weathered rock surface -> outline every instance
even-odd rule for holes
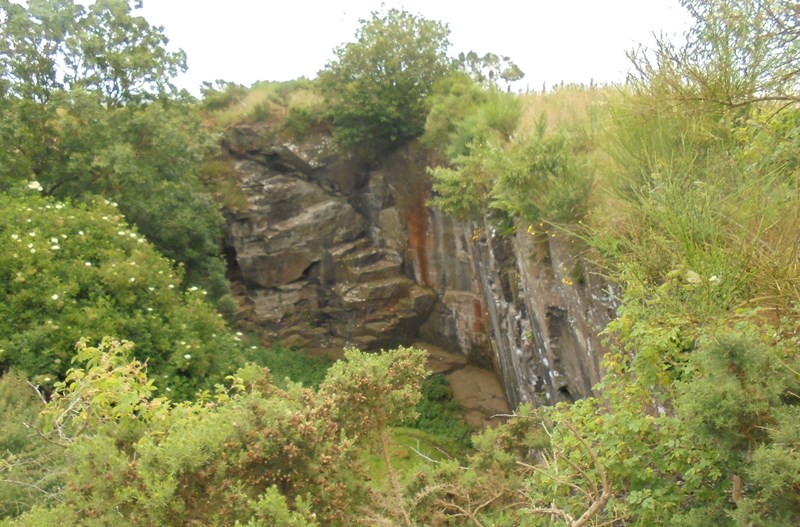
[[[241,319],[271,339],[313,348],[354,344],[366,350],[411,343],[416,337],[461,355],[471,364],[494,369],[512,408],[524,400],[543,405],[588,396],[601,376],[600,361],[603,351],[598,335],[614,314],[613,292],[587,268],[574,241],[562,236],[530,235],[524,225],[513,236],[497,236],[487,223],[458,223],[425,205],[431,193],[426,167],[430,162],[424,150],[413,146],[394,152],[375,168],[335,155],[325,137],[316,137],[303,144],[281,143],[264,127],[244,126],[231,130],[222,144],[235,164],[239,188],[247,195],[248,207],[228,214],[228,240],[233,268],[245,295]]]
[[[411,341],[432,310],[436,294],[416,283],[402,272],[402,258],[393,248],[378,246],[370,236],[368,221],[332,183],[344,177],[315,179],[315,167],[325,166],[315,150],[313,158],[306,159],[287,146],[276,145],[260,140],[258,128],[241,127],[234,130],[225,143],[234,160],[238,186],[248,197],[248,206],[241,210],[228,212],[228,242],[239,278],[244,286],[246,307],[241,314],[243,319],[272,339],[307,347],[356,345],[366,349],[376,349]],[[342,185],[351,192],[352,186]]]

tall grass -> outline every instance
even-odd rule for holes
[[[286,123],[292,109],[300,109],[310,112],[321,113],[323,99],[315,90],[312,82],[302,79],[297,81],[281,82],[261,82],[254,84],[251,88],[238,91],[235,97],[231,97],[225,105],[214,105],[206,110],[206,123],[212,127],[225,128],[241,124],[264,122],[280,126]]]

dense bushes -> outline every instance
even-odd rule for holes
[[[27,189],[16,197],[0,195],[0,237],[7,248],[0,256],[0,277],[5,286],[0,292],[0,362],[4,369],[17,368],[48,388],[70,368],[75,343],[82,337],[98,339],[110,334],[137,342],[136,356],[148,361],[157,386],[179,398],[190,397],[199,387],[212,385],[232,370],[240,354],[239,346],[228,333],[222,320],[204,299],[205,291],[195,287],[183,293],[180,276],[143,235],[128,225],[116,205],[99,200],[89,204],[71,204],[40,196],[38,190]]]

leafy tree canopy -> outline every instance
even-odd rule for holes
[[[119,204],[121,210],[166,256],[184,265],[188,283],[206,288],[215,301],[226,295],[228,287],[219,253],[222,219],[218,206],[205,195],[200,179],[201,162],[214,141],[200,130],[200,118],[184,96],[177,95],[169,80],[186,65],[183,52],[168,52],[164,33],[133,13],[138,3],[115,0],[99,0],[86,9],[69,0],[32,0],[26,7],[4,0],[0,4],[0,70],[0,82],[6,95],[0,101],[0,140],[6,146],[0,154],[0,189],[8,189],[32,178],[42,185],[45,193],[61,198],[89,198],[98,194]]]
[[[168,41],[161,27],[150,26],[145,19],[134,14],[134,9],[141,7],[141,1],[115,0],[98,0],[86,9],[72,0],[30,0],[25,7],[8,0],[1,0],[0,5],[0,75],[6,94],[45,103],[56,91],[80,88],[100,95],[104,104],[109,107],[147,100],[174,90],[169,80],[187,67],[183,51],[169,52],[165,47]]]
[[[445,24],[392,8],[385,13],[373,12],[371,19],[363,21],[356,35],[356,41],[341,46],[335,50],[336,56],[319,75],[322,90],[331,105],[331,113],[334,124],[334,137],[341,146],[348,150],[355,150],[373,157],[392,147],[402,144],[422,134],[428,109],[427,99],[435,82],[447,74],[453,66],[447,56],[449,30]]]

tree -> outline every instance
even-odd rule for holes
[[[637,73],[630,79],[636,82],[643,81],[645,86],[657,83],[666,83],[673,96],[686,101],[708,101],[731,108],[745,107],[755,102],[774,101],[793,103],[800,101],[800,12],[794,0],[681,0],[683,5],[694,19],[694,24],[687,34],[686,44],[680,47],[665,39],[659,39],[653,53],[643,50],[630,54]]]
[[[0,78],[5,82],[8,95],[46,103],[56,91],[80,88],[100,95],[104,104],[108,107],[150,100],[174,90],[169,80],[187,67],[183,51],[168,52],[165,47],[168,41],[161,27],[150,26],[144,18],[133,15],[133,8],[141,8],[141,1],[117,0],[97,0],[86,10],[72,0],[29,0],[26,7],[7,0],[1,0],[0,5],[0,42]]]
[[[447,74],[451,67],[447,54],[449,29],[442,23],[426,19],[401,10],[392,9],[385,13],[373,12],[371,20],[364,20],[356,35],[356,42],[345,44],[335,50],[336,58],[318,75],[322,90],[330,104],[334,127],[334,138],[343,148],[373,157],[423,134],[428,109],[427,99],[435,82]]]
[[[138,3],[121,0],[99,0],[86,9],[69,0],[31,0],[26,8],[6,0],[0,2],[0,66],[0,85],[5,95],[0,101],[0,140],[5,146],[0,153],[0,190],[6,190],[32,178],[42,185],[45,193],[61,198],[88,199],[97,194],[118,203],[124,214],[168,257],[183,265],[188,284],[204,287],[215,302],[229,293],[220,252],[223,219],[218,206],[210,200],[200,180],[201,164],[214,138],[201,130],[200,118],[189,97],[177,94],[170,80],[186,66],[183,52],[167,52],[164,31],[133,14]],[[224,302],[229,306],[233,303],[228,296]]]
[[[511,83],[522,79],[525,74],[508,56],[501,56],[490,52],[480,57],[475,51],[470,51],[466,53],[459,53],[458,58],[458,62],[460,66],[472,79],[481,84],[495,87],[499,87],[500,80],[506,83],[506,87],[510,90]]]

